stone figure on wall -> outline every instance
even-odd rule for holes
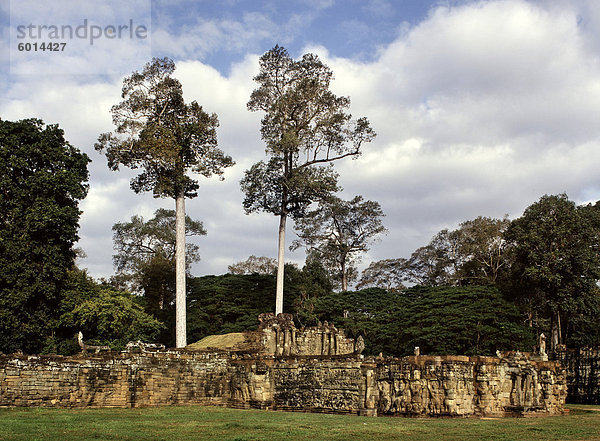
[[[556,349],[559,344],[559,338],[558,329],[555,324],[552,329],[552,333],[551,348],[552,351],[556,350]]]
[[[545,333],[541,333],[539,337],[539,354],[542,355],[546,355],[546,338],[544,334]]]
[[[546,350],[546,337],[544,333],[541,333],[539,337],[539,345],[538,350],[539,354],[543,361],[547,361],[548,360],[548,356]]]
[[[79,331],[77,335],[78,343],[82,351],[82,352],[86,352],[89,350],[95,351],[97,353],[101,351],[110,351],[110,347],[108,346],[89,345],[85,343],[84,344],[84,339],[83,335],[81,331]]]
[[[361,354],[365,348],[364,337],[363,339],[362,335],[359,335],[355,342],[355,353],[357,354]]]

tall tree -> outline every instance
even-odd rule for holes
[[[248,105],[250,111],[263,111],[265,114],[261,122],[261,135],[266,144],[266,150],[270,158],[267,162],[261,161],[250,168],[241,182],[242,189],[245,194],[244,207],[247,213],[258,211],[269,212],[279,217],[277,286],[275,313],[283,312],[284,257],[286,221],[288,217],[300,218],[311,203],[337,190],[337,176],[329,166],[334,161],[347,157],[358,157],[362,143],[371,141],[375,135],[366,118],[353,120],[347,111],[351,100],[346,97],[338,97],[329,90],[333,73],[315,54],[306,54],[299,60],[293,60],[283,47],[276,46],[260,57],[260,72],[254,79],[260,86],[252,92]]]
[[[378,235],[386,231],[381,219],[384,215],[379,203],[375,201],[364,200],[362,196],[355,196],[351,201],[345,201],[333,195],[320,201],[316,209],[311,211],[306,216],[296,220],[296,228],[298,232],[299,239],[294,241],[291,248],[296,249],[302,246],[309,252],[317,253],[326,268],[334,274],[340,283],[342,291],[348,291],[348,284],[357,274],[355,264],[359,262],[360,254],[366,252]]]
[[[495,219],[480,216],[473,220],[462,222],[456,232],[458,243],[458,254],[463,257],[457,276],[464,282],[460,284],[493,284],[497,282],[502,272],[509,269],[510,261],[508,250],[508,244],[504,237],[504,233],[511,222],[507,218]]]
[[[175,210],[161,209],[155,211],[154,217],[146,221],[140,216],[133,216],[129,222],[117,223],[113,225],[113,245],[116,252],[113,256],[113,260],[117,273],[115,277],[117,281],[126,285],[128,289],[143,294],[145,299],[146,311],[165,323],[172,323],[173,304],[175,299],[175,266],[176,247],[175,226],[176,221]],[[186,236],[206,235],[202,222],[194,220],[186,216]],[[186,243],[186,271],[189,275],[189,265],[200,260],[198,244]],[[174,343],[169,337],[172,333],[167,329],[162,342],[170,345]]]
[[[131,181],[131,187],[135,192],[152,191],[155,197],[172,197],[176,202],[176,347],[186,347],[185,252],[185,197],[197,197],[198,181],[185,174],[189,171],[208,177],[216,174],[222,178],[225,168],[234,165],[233,160],[217,148],[216,128],[218,124],[217,114],[207,114],[196,101],[186,104],[183,98],[182,86],[178,80],[172,77],[175,67],[174,62],[167,58],[155,58],[140,72],[136,71],[123,82],[122,95],[123,101],[111,108],[115,132],[100,135],[96,149],[106,154],[109,168],[116,171],[121,164],[133,169],[142,168],[143,172]]]
[[[228,266],[228,273],[236,275],[248,275],[252,274],[267,275],[274,275],[277,269],[277,263],[275,259],[263,256],[259,257],[252,255],[247,259]]]
[[[494,219],[482,217],[463,222],[456,230],[443,229],[433,237],[428,245],[419,248],[413,252],[409,258],[388,259],[373,263],[363,273],[359,286],[374,286],[390,289],[382,280],[387,278],[389,282],[393,281],[397,285],[403,283],[431,286],[440,286],[447,285],[456,286],[496,284],[500,276],[509,272],[511,261],[508,244],[504,237],[504,232],[509,224],[508,219]]]
[[[407,263],[407,259],[400,258],[394,259],[387,259],[371,262],[367,268],[362,271],[360,281],[356,284],[357,289],[372,288],[378,288],[388,290],[386,291],[400,292],[406,289],[404,282],[407,280],[405,275]]]
[[[518,300],[527,310],[531,319],[536,313],[551,319],[552,345],[565,343],[567,337],[568,321],[578,313],[585,313],[585,306],[591,296],[597,295],[596,283],[600,276],[600,262],[598,252],[598,232],[587,208],[577,206],[564,194],[543,196],[540,200],[527,208],[522,216],[511,223],[506,232],[506,238],[514,247],[515,259],[512,271],[512,276]]]
[[[78,239],[79,201],[87,195],[88,165],[89,158],[67,142],[61,129],[56,125],[44,125],[41,120],[29,119],[16,122],[0,121],[0,351],[7,353],[20,349],[27,352],[40,352],[46,338],[50,337],[56,325],[61,293],[67,278],[67,273],[74,263],[75,255],[73,245]]]

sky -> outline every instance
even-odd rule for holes
[[[261,114],[246,110],[260,56],[279,43],[296,59],[309,52],[315,53],[334,71],[333,93],[350,97],[353,117],[367,116],[378,137],[364,147],[361,158],[336,163],[345,200],[359,195],[381,203],[388,231],[363,257],[361,268],[379,259],[406,257],[441,230],[480,216],[517,218],[544,194],[565,193],[579,205],[600,200],[600,3],[596,0],[457,0],[453,1],[389,0],[206,0],[56,1],[0,0],[0,119],[13,120],[35,117],[64,129],[66,139],[91,157],[88,197],[81,202],[80,243],[87,256],[78,263],[96,278],[113,275],[112,225],[140,215],[149,220],[158,207],[174,209],[174,201],[135,194],[128,185],[135,172],[125,168],[113,173],[93,146],[99,134],[113,130],[109,108],[119,102],[123,79],[155,57],[172,57],[187,101],[196,100],[204,109],[219,116],[219,147],[237,162],[225,172],[225,181],[201,178],[199,196],[186,202],[187,215],[203,222],[209,234],[192,240],[200,247],[201,261],[191,267],[192,276],[227,273],[227,266],[251,256],[277,256],[277,217],[263,213],[245,215],[239,183],[245,170],[265,156],[265,146],[259,135]],[[287,251],[287,260],[302,265],[306,253]],[[34,50],[45,41],[63,47],[55,51]],[[286,238],[289,244],[296,238],[290,221]]]

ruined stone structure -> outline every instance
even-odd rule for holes
[[[509,353],[496,357],[430,356],[419,355],[401,358],[365,357],[359,354],[361,345],[346,337],[343,332],[328,324],[308,329],[296,329],[288,316],[261,316],[261,329],[247,336],[254,350],[148,351],[138,347],[136,352],[84,354],[74,357],[46,356],[0,355],[0,406],[125,407],[183,404],[197,404],[302,411],[311,411],[368,415],[451,416],[496,416],[530,414],[552,415],[562,413],[566,395],[566,377],[559,364],[520,353]]]
[[[280,356],[305,355],[344,355],[362,352],[360,340],[355,343],[354,339],[347,338],[343,330],[339,330],[332,324],[324,323],[314,327],[297,330],[294,324],[292,315],[283,313],[277,316],[272,313],[264,313],[259,316],[260,325],[259,331],[262,348],[260,352],[264,354],[270,354]]]
[[[553,358],[561,363],[567,374],[567,378],[568,394],[567,401],[571,403],[586,404],[600,404],[600,349],[594,348],[566,349],[563,345],[559,345],[553,354]]]

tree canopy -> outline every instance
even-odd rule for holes
[[[142,287],[146,267],[163,262],[172,268],[174,281],[175,256],[176,250],[175,223],[175,211],[161,208],[155,211],[154,217],[146,221],[140,216],[134,215],[129,222],[119,222],[113,225],[113,246],[116,252],[113,256],[113,260],[117,273],[125,275],[131,283],[130,288],[134,291],[139,291]],[[201,221],[193,220],[186,215],[186,236],[195,236],[206,235],[206,231]],[[199,246],[192,243],[186,243],[186,264],[189,268],[190,263],[200,261]]]
[[[509,245],[503,234],[511,222],[507,219],[494,219],[481,216],[475,219],[462,222],[456,230],[443,229],[432,238],[429,244],[418,248],[407,258],[386,259],[373,263],[364,270],[358,287],[375,286],[398,289],[405,284],[412,285],[439,286],[493,285],[509,273],[511,264],[511,255],[508,251]]]
[[[116,252],[113,256],[116,273],[112,280],[117,286],[124,287],[144,296],[144,310],[166,325],[160,337],[161,342],[169,346],[174,346],[172,327],[174,322],[176,246],[175,227],[176,220],[175,211],[161,208],[155,211],[154,217],[146,221],[140,216],[133,216],[129,222],[121,222],[113,225],[113,246]],[[206,234],[203,223],[186,216],[186,236],[197,236]],[[186,271],[189,277],[189,265],[200,260],[199,247],[192,243],[186,243]]]
[[[343,328],[352,336],[364,335],[367,353],[374,354],[381,352],[390,355],[412,355],[415,346],[419,346],[422,354],[445,354],[494,355],[496,350],[530,350],[535,340],[532,330],[523,326],[520,312],[515,305],[505,300],[497,288],[476,286],[462,287],[429,287],[417,286],[400,293],[373,288],[355,292],[335,293],[321,297],[315,302],[315,313],[323,320],[327,320]]]
[[[155,342],[159,337],[159,333],[164,330],[164,324],[159,320],[144,312],[141,298],[126,291],[117,289],[110,285],[96,282],[83,270],[72,268],[69,272],[59,309],[60,317],[53,344],[47,346],[46,351],[64,354],[70,354],[80,352],[80,348],[74,336],[81,331],[86,343],[94,345],[105,345],[117,350],[123,350],[129,341],[138,341]]]
[[[279,234],[276,312],[283,312],[283,298],[285,227],[287,217],[299,218],[311,204],[337,190],[337,175],[329,165],[334,161],[347,157],[358,157],[363,143],[371,141],[375,135],[366,118],[353,119],[347,111],[351,101],[346,97],[338,97],[330,91],[330,84],[333,77],[332,71],[314,54],[306,54],[299,60],[293,60],[283,47],[276,46],[260,57],[260,72],[254,79],[260,86],[252,92],[248,105],[248,110],[265,112],[261,122],[261,135],[266,144],[269,160],[259,162],[247,170],[240,184],[245,195],[244,206],[246,212],[264,211],[280,217]]]
[[[95,147],[106,154],[109,168],[117,171],[121,164],[133,169],[142,168],[142,172],[131,181],[131,187],[135,192],[152,191],[155,197],[171,197],[176,199],[176,331],[177,347],[186,346],[185,253],[185,208],[184,197],[197,197],[198,182],[186,173],[190,171],[205,177],[216,175],[222,177],[224,169],[234,164],[233,160],[217,147],[216,129],[218,122],[216,114],[207,114],[196,101],[185,104],[181,83],[171,76],[176,68],[174,62],[167,58],[155,58],[140,72],[136,71],[124,80],[122,90],[123,101],[111,108],[115,132],[101,134]]]
[[[302,246],[307,248],[307,253],[314,253],[323,264],[331,273],[343,291],[347,291],[349,282],[353,281],[357,275],[356,265],[360,260],[360,254],[368,251],[371,244],[378,236],[386,231],[381,219],[384,215],[379,202],[366,200],[361,196],[357,196],[347,202],[333,195],[320,201],[316,208],[308,213],[303,217],[296,220],[296,229],[299,238],[292,244],[292,250]]]
[[[152,191],[155,196],[175,198],[182,194],[186,197],[197,197],[198,181],[186,174],[188,170],[206,177],[214,175],[222,176],[225,168],[233,165],[233,160],[218,148],[216,131],[218,120],[216,113],[208,114],[195,100],[188,104],[184,102],[181,83],[171,75],[175,72],[175,63],[167,58],[155,58],[140,71],[135,71],[123,81],[122,94],[123,101],[111,107],[113,123],[116,127],[115,132],[101,134],[94,148],[106,154],[108,165],[112,170],[118,170],[120,165],[135,169],[141,168],[142,172],[131,182],[131,187],[135,192]]]
[[[389,291],[400,292],[407,288],[404,284],[406,279],[404,274],[404,270],[406,265],[406,259],[400,258],[394,259],[387,259],[371,262],[367,268],[361,273],[361,277],[359,281],[356,285],[358,289],[371,288],[380,288]]]
[[[0,120],[0,352],[12,352],[20,349],[26,352],[40,352],[46,338],[50,337],[57,321],[57,308],[61,298],[61,292],[75,257],[73,246],[78,239],[79,215],[79,202],[87,195],[88,165],[89,158],[65,140],[63,131],[56,125],[45,125],[41,120],[28,119],[16,122]]]
[[[598,296],[596,283],[600,278],[600,257],[598,253],[598,231],[594,211],[589,207],[578,207],[564,194],[559,195],[544,196],[537,202],[528,207],[522,216],[511,223],[506,233],[506,238],[514,247],[515,260],[512,271],[513,290],[517,299],[527,310],[531,318],[536,315],[549,317],[551,321],[552,345],[562,344],[567,340],[570,318],[582,312],[586,313],[586,305],[594,301],[590,297]]]
[[[252,255],[247,259],[228,266],[229,273],[238,275],[249,274],[271,275],[276,273],[277,267],[277,263],[275,259],[263,256],[259,257]]]

